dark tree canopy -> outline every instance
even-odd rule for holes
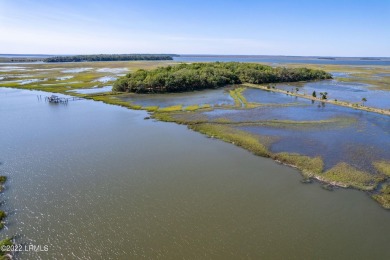
[[[120,61],[143,60],[172,60],[175,55],[157,54],[101,54],[97,55],[84,55],[66,56],[62,56],[50,57],[43,60],[46,62],[72,62],[95,61]]]
[[[123,92],[150,93],[175,92],[179,92],[197,90],[209,88],[216,88],[231,84],[250,83],[258,84],[267,83],[290,82],[326,79],[330,79],[331,75],[325,71],[302,68],[285,68],[279,67],[275,68],[261,64],[230,62],[226,63],[214,62],[212,63],[204,63],[180,64],[173,66],[162,67],[152,70],[139,70],[118,79],[114,84],[113,90]]]

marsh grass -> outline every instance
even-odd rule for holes
[[[6,216],[7,216],[5,212],[2,210],[0,210],[0,230],[3,229],[4,225],[4,222],[3,221]]]
[[[223,124],[230,124],[234,123],[233,121],[228,118],[226,118],[220,117],[222,118],[217,118],[211,121],[214,123]]]
[[[199,105],[189,105],[191,106],[187,106],[183,109],[186,111],[195,111],[201,108],[200,107]]]
[[[230,96],[233,98],[236,107],[240,107],[244,106],[245,107],[247,103],[248,103],[246,99],[242,94],[244,92],[245,88],[241,87],[237,87],[239,88],[235,88],[229,91]]]
[[[187,122],[187,121],[174,118],[173,115],[175,114],[171,113],[167,113],[156,111],[158,112],[154,112],[151,117],[157,120],[165,122],[174,122],[179,124],[183,124]]]
[[[55,93],[60,93],[75,96],[81,96],[76,93],[68,92],[69,90],[82,89],[88,89],[94,87],[101,87],[109,85],[111,83],[97,82],[96,80],[101,77],[108,76],[116,76],[111,72],[102,72],[98,69],[108,68],[109,69],[121,69],[125,68],[128,72],[140,69],[149,69],[176,64],[172,61],[116,61],[112,62],[94,62],[72,63],[54,63],[32,64],[23,64],[19,66],[24,68],[26,70],[0,71],[0,76],[6,77],[6,80],[0,81],[0,87],[16,88],[21,89],[37,90]],[[30,84],[21,85],[17,82],[6,82],[9,80],[20,80],[35,79],[45,79],[45,81],[28,83]],[[69,69],[77,69],[80,68],[92,68],[89,70],[77,73],[63,72]],[[64,76],[72,76],[72,78],[61,80],[56,79]],[[20,77],[22,74],[28,77]]]
[[[372,197],[373,198],[385,208],[388,209],[390,209],[390,194],[376,194],[372,195]]]
[[[85,98],[93,99],[93,100],[97,101],[101,101],[107,104],[117,105],[120,106],[136,110],[138,110],[142,109],[142,106],[133,104],[122,100],[114,96],[106,95],[97,95],[93,96],[85,96]]]
[[[382,174],[384,174],[390,177],[390,162],[388,161],[375,161],[377,162],[373,162],[373,164],[376,170]]]
[[[357,77],[347,78],[339,78],[336,80],[343,82],[348,82],[353,83],[355,82],[364,83],[374,87],[374,88],[382,90],[390,90],[390,77],[380,77],[370,76],[369,74],[358,78]]]
[[[270,155],[269,151],[263,143],[261,143],[261,139],[257,136],[247,133],[247,132],[235,129],[226,125],[214,124],[204,123],[206,124],[201,124],[189,125],[188,127],[193,130],[201,133],[211,137],[220,139],[226,142],[232,143],[236,145],[244,148],[248,150],[257,155],[265,157],[269,157]]]
[[[243,95],[246,88],[244,87],[237,87],[229,91],[230,96],[232,97],[235,103],[235,105],[233,105],[237,108],[246,109],[251,109],[259,107],[264,106],[264,104],[262,104],[254,102],[248,102],[244,95]]]
[[[199,107],[202,109],[210,109],[213,107],[209,104],[204,104]]]
[[[8,239],[4,239],[0,241],[0,260],[4,260],[13,259],[9,257],[5,254],[9,253],[9,252],[2,249],[7,246],[12,246],[13,244],[12,240],[10,239],[12,238],[6,238]]]
[[[149,112],[154,112],[158,110],[160,108],[157,106],[146,106],[148,107],[143,107],[141,108]]]
[[[2,192],[4,188],[4,185],[7,179],[7,177],[5,176],[0,176],[0,192]]]
[[[302,174],[305,178],[309,178],[319,174],[323,172],[324,164],[322,158],[318,156],[316,157],[311,157],[302,155],[295,153],[288,153],[282,152],[284,153],[279,153],[272,155],[273,159],[282,163],[296,167],[301,170]]]
[[[299,129],[306,129],[319,128],[323,129],[325,127],[346,127],[358,121],[357,120],[356,118],[346,117],[340,118],[342,117],[337,117],[329,119],[325,120],[306,121],[284,120],[273,120],[257,121],[259,122],[254,121],[253,124],[257,124],[267,126],[278,128]],[[247,123],[250,124],[250,122]]]
[[[210,121],[206,118],[203,114],[191,111],[185,111],[167,112],[163,112],[157,111],[152,114],[153,118],[158,120],[161,121],[170,122],[174,122],[180,124],[195,124],[206,123]]]
[[[384,208],[389,209],[390,209],[390,185],[388,184],[384,184],[381,189],[380,192],[380,193],[372,195],[372,197],[384,207]]]
[[[362,190],[373,190],[377,186],[379,182],[383,181],[386,178],[382,175],[372,174],[359,170],[344,162],[340,162],[335,166],[319,176],[321,180],[330,183],[341,186],[350,187],[356,188]]]
[[[158,112],[169,112],[182,111],[182,107],[183,109],[182,105],[176,105],[172,106],[161,108],[158,109]]]

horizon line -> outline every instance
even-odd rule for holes
[[[176,53],[93,53],[88,54],[86,53],[70,54],[66,54],[32,53],[0,53],[0,55],[30,55],[53,56],[62,56],[85,55],[168,55],[191,56],[225,56],[229,57],[234,56],[251,57],[249,56],[276,57],[299,57],[316,58],[320,57],[321,58],[383,58],[390,59],[390,57],[382,56],[343,56],[321,55],[286,55],[274,54],[276,55],[270,54],[215,54],[183,53],[180,54]]]

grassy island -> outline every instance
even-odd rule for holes
[[[214,62],[212,63],[203,63],[181,64],[173,66],[160,67],[152,70],[139,70],[133,73],[130,73],[114,82],[113,90],[120,92],[151,93],[181,92],[222,87],[231,84],[251,83],[255,84],[285,82],[292,82],[312,80],[331,79],[331,75],[325,71],[305,68],[288,68],[278,67],[274,68],[270,66],[260,64],[231,62],[227,63]]]

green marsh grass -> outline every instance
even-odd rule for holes
[[[384,207],[384,208],[389,209],[390,209],[390,185],[388,184],[384,184],[381,189],[380,192],[380,193],[372,195],[372,197]]]
[[[143,109],[142,108],[142,106],[133,104],[122,100],[114,96],[104,95],[98,95],[94,96],[89,96],[84,98],[87,98],[92,99],[96,101],[101,101],[107,104],[116,105],[132,109],[137,110]]]
[[[181,111],[183,107],[181,106],[183,105],[176,105],[172,106],[161,108],[158,109],[158,112],[170,112]]]
[[[9,238],[5,239],[4,239],[0,241],[0,260],[8,260],[13,258],[8,257],[6,254],[10,252],[3,250],[3,248],[8,246],[12,246],[13,244],[12,240]]]
[[[6,216],[7,216],[5,212],[2,210],[0,210],[0,230],[3,229],[4,225],[4,222],[3,221]]]
[[[157,106],[146,106],[148,107],[143,107],[141,108],[149,112],[154,112],[158,110],[160,108]]]
[[[375,161],[377,162],[373,162],[373,164],[377,171],[390,177],[390,162],[388,161]]]
[[[318,156],[317,157],[313,157],[305,156],[295,153],[288,153],[282,152],[284,153],[279,153],[272,155],[272,158],[284,164],[290,165],[296,167],[301,170],[302,174],[305,178],[308,178],[313,177],[323,172],[324,164],[322,158]]]
[[[382,175],[378,175],[372,174],[359,170],[344,162],[340,162],[335,166],[324,173],[320,175],[321,180],[330,183],[334,183],[341,186],[351,187],[362,190],[373,190],[379,183],[386,178]]]
[[[261,142],[260,137],[247,133],[247,132],[235,129],[226,125],[214,124],[204,123],[206,124],[201,124],[189,125],[188,127],[193,130],[201,133],[211,137],[220,139],[226,142],[232,143],[238,146],[246,149],[257,155],[264,157],[270,157],[270,154],[266,146]]]
[[[201,108],[200,107],[199,105],[189,105],[191,106],[187,106],[183,109],[186,111],[195,111]]]

